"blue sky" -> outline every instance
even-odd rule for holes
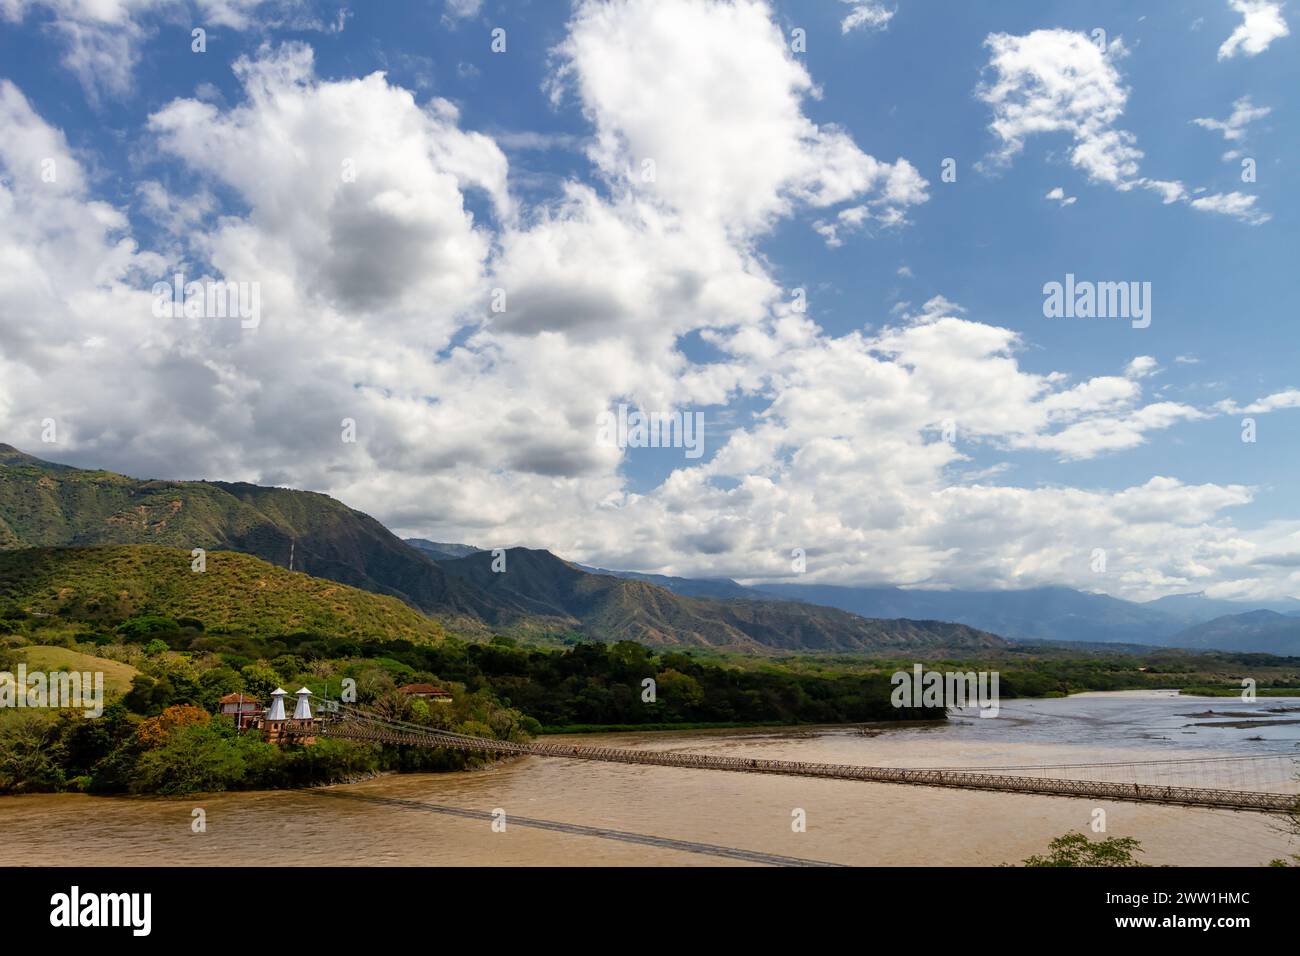
[[[13,85],[0,125],[34,140],[0,155],[0,181],[22,214],[0,238],[31,255],[9,301],[0,298],[7,391],[0,391],[6,440],[48,458],[151,476],[241,478],[323,490],[421,537],[544,546],[589,563],[760,580],[788,577],[787,553],[805,547],[817,581],[1008,587],[1057,582],[1141,598],[1204,588],[1225,597],[1297,593],[1294,477],[1300,458],[1294,269],[1300,130],[1286,94],[1300,79],[1287,7],[1267,2],[966,4],[953,2],[665,3],[313,3],[206,0],[186,6],[131,0],[87,10],[76,2],[0,2],[0,79]],[[269,315],[256,334],[152,324],[132,302],[174,269],[260,284]],[[704,411],[711,428],[702,462],[684,460],[680,449],[591,449],[589,411],[619,403]],[[1153,320],[1044,318],[1043,283],[1080,280],[1150,282]],[[47,207],[23,200],[25,161],[62,149],[82,175]],[[377,154],[351,194],[320,172],[372,148]],[[496,319],[483,305],[493,287],[524,303]],[[360,422],[358,447],[338,444],[335,421],[349,414]],[[649,186],[626,175],[654,150],[660,179]],[[1101,547],[1120,571],[1098,578],[1082,557]],[[51,328],[27,335],[18,316],[43,309]],[[751,100],[722,93],[732,79],[768,92]],[[40,447],[47,418],[65,425],[54,449]],[[122,217],[106,229],[86,226],[97,207]],[[410,146],[429,169],[385,160]],[[954,447],[935,450],[946,419],[957,422]],[[1065,89],[1041,96],[1061,68],[1075,71]],[[809,310],[792,317],[786,302],[803,287]],[[207,52],[190,52],[192,27],[206,27]],[[456,184],[426,209],[428,183]],[[1256,419],[1257,441],[1240,440],[1246,415]],[[1242,182],[1240,159],[1256,161],[1256,181]],[[494,28],[506,30],[506,52],[490,50]],[[1223,133],[1235,109],[1250,119]]]

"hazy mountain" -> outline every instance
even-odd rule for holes
[[[1300,601],[1289,599],[1274,601],[1244,602],[1210,598],[1200,592],[1166,596],[1147,603],[1143,606],[1158,610],[1185,621],[1188,625],[1201,623],[1223,616],[1241,614],[1251,610],[1269,610],[1281,613],[1300,613]]]
[[[1300,656],[1300,618],[1267,610],[1256,610],[1250,612],[1219,617],[1181,631],[1169,642],[1173,645],[1193,649],[1213,649],[1267,653],[1288,656]]]
[[[694,597],[707,597],[723,599],[760,600],[770,599],[771,595],[765,595],[751,588],[746,587],[728,578],[688,578],[628,571],[617,571],[576,565],[589,573],[639,580],[658,585],[677,594]]]
[[[592,574],[543,550],[507,549],[504,573],[492,571],[493,555],[484,552],[441,565],[450,574],[491,595],[495,606],[516,609],[519,614],[568,627],[605,640],[627,639],[654,646],[695,645],[752,652],[776,649],[893,652],[901,653],[929,649],[975,650],[1007,647],[1006,640],[965,626],[933,621],[869,620],[831,608],[774,600],[721,600],[681,595],[639,578]]]
[[[936,591],[894,588],[862,588],[793,584],[773,584],[759,590],[786,598],[827,605],[870,617],[902,617],[947,620],[990,631],[1015,639],[1168,644],[1168,638],[1187,625],[1184,619],[1149,606],[1102,595],[1090,594],[1067,588],[1053,587],[1004,591]]]
[[[420,538],[408,538],[403,540],[410,545],[436,561],[451,560],[463,557],[482,551],[483,549],[464,544],[435,542]]]

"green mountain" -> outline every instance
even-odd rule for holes
[[[424,611],[477,617],[494,611],[483,604],[483,598],[448,580],[436,563],[400,540],[374,519],[322,494],[241,483],[140,480],[105,471],[89,471],[45,462],[0,444],[0,549],[150,543],[186,549],[229,550],[253,554],[272,564],[398,598]]]
[[[1004,640],[966,625],[904,620],[869,620],[841,610],[756,595],[750,600],[723,600],[714,595],[678,594],[654,581],[590,573],[545,551],[509,550],[506,574],[492,572],[493,554],[485,551],[438,561],[392,534],[377,521],[323,494],[227,482],[138,480],[112,473],[51,464],[0,444],[0,549],[151,545],[249,553],[276,566],[396,598],[423,612],[442,616],[479,633],[487,626],[528,635],[576,632],[602,640],[628,639],[655,646],[692,645],[758,653],[781,650],[892,651],[990,648],[1007,646]],[[445,555],[467,548],[420,541],[420,548]],[[165,586],[182,590],[193,583],[182,574]],[[48,585],[57,588],[57,562]]]
[[[505,551],[504,571],[493,571],[494,557],[486,552],[442,563],[445,572],[492,596],[494,605],[510,609],[526,627],[531,621],[544,620],[550,627],[565,626],[606,640],[627,639],[651,646],[691,645],[754,653],[782,650],[905,652],[920,650],[972,650],[1008,647],[1008,641],[963,625],[932,621],[869,620],[836,609],[786,601],[695,599],[638,579],[590,573],[545,551],[516,548]]]
[[[35,615],[112,626],[130,618],[147,615],[200,620],[209,632],[221,631],[264,637],[301,632],[315,632],[355,638],[403,638],[416,642],[438,641],[446,635],[441,625],[396,599],[277,567],[250,555],[226,551],[209,551],[204,572],[193,571],[190,552],[159,545],[0,550],[0,603]]]

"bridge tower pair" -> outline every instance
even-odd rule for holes
[[[305,687],[296,692],[296,703],[292,717],[286,717],[285,699],[288,695],[284,689],[277,687],[271,694],[272,702],[264,722],[265,741],[273,743],[291,742],[309,744],[315,743],[315,722],[310,705],[311,691]]]

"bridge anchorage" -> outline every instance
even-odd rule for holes
[[[340,739],[429,748],[448,748],[471,752],[795,776],[962,789],[967,789],[1277,813],[1300,812],[1300,793],[1295,790],[1295,772],[1300,752],[1291,751],[1241,756],[1155,761],[1012,767],[894,768],[573,745],[568,743],[512,742],[465,735],[386,717],[359,706],[318,698],[318,714],[313,717],[309,700],[315,696],[305,688],[299,691],[293,717],[286,716],[283,703],[286,692],[279,690],[265,718],[250,726],[261,726],[269,740],[281,743],[313,743],[318,739]],[[1199,784],[1208,773],[1219,786],[1188,786],[1188,777]],[[1094,779],[1098,776],[1129,776],[1133,779]],[[1275,790],[1247,789],[1267,784]],[[1088,779],[1070,774],[1088,772]]]

